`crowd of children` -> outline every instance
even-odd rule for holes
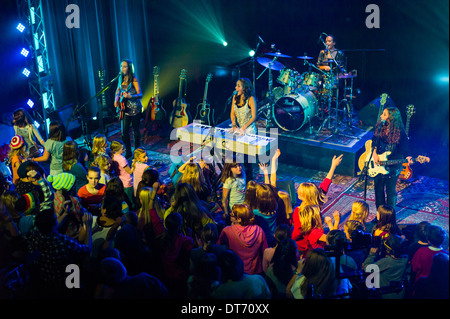
[[[368,274],[365,269],[376,264],[380,271],[379,291],[369,297],[390,298],[448,298],[448,252],[442,247],[447,235],[443,229],[425,222],[417,225],[414,238],[402,232],[396,222],[395,209],[386,205],[378,206],[376,219],[369,221],[369,206],[363,201],[355,199],[350,216],[344,223],[340,223],[341,211],[324,218],[323,209],[336,167],[340,165],[343,156],[333,156],[328,174],[319,186],[306,182],[299,185],[295,200],[277,184],[276,172],[277,160],[282,153],[278,150],[269,163],[259,165],[265,179],[262,183],[246,178],[242,165],[235,161],[224,164],[218,188],[211,186],[216,184],[213,167],[194,157],[177,167],[177,177],[173,184],[162,184],[159,170],[152,166],[145,149],[141,147],[136,148],[131,161],[123,155],[127,150],[121,140],[109,141],[101,134],[94,137],[91,153],[80,150],[75,142],[67,138],[63,126],[52,122],[48,141],[40,141],[44,154],[29,154],[29,147],[36,142],[32,135],[22,136],[18,129],[10,144],[9,161],[13,179],[1,175],[0,226],[0,275],[1,285],[0,298],[61,298],[79,296],[104,299],[117,298],[159,298],[220,299],[353,298],[363,296],[359,285]],[[68,265],[76,265],[80,270],[79,289],[67,289]],[[51,161],[48,171],[38,162]]]

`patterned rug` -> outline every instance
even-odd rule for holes
[[[449,233],[449,181],[417,175],[412,181],[397,183],[397,192],[398,196],[396,209],[398,225],[409,225],[416,224],[422,221],[427,221],[443,228]],[[324,216],[331,216],[335,210],[341,213],[340,229],[344,224],[350,215],[352,203],[358,199],[364,199],[365,182],[357,177],[335,175],[327,196],[327,201],[323,207]],[[172,163],[170,156],[171,148],[177,143],[187,148],[189,146],[182,143],[159,135],[153,135],[145,146],[151,164],[158,168],[161,178],[165,183],[170,181],[168,171]],[[280,164],[277,170],[277,181],[293,182],[296,190],[302,182],[311,182],[319,186],[328,173],[286,164]],[[376,217],[376,210],[374,198],[373,179],[369,178],[367,181],[366,200],[370,208],[368,222]],[[259,172],[259,168],[255,163],[254,168],[254,181],[264,182],[264,176]],[[117,129],[107,135],[109,140],[122,138],[120,133]],[[445,246],[448,247],[448,236]]]

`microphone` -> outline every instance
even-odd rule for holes
[[[259,40],[264,44],[266,42],[258,35],[257,35]]]
[[[237,95],[238,92],[235,90],[231,96],[227,99],[227,103],[229,103],[235,95]]]

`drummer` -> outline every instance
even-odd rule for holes
[[[317,66],[322,70],[327,72],[331,71],[330,62],[326,62],[324,61],[329,61],[334,59],[341,66],[344,60],[344,56],[343,52],[336,49],[335,46],[336,44],[333,35],[328,35],[325,40],[326,47],[327,48],[320,51],[317,63]],[[339,71],[334,68],[333,71]]]

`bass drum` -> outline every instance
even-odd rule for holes
[[[276,124],[282,129],[286,131],[297,131],[303,127],[306,123],[314,117],[318,109],[317,99],[312,92],[307,92],[303,91],[297,94],[293,94],[280,98],[273,106],[272,113]]]

